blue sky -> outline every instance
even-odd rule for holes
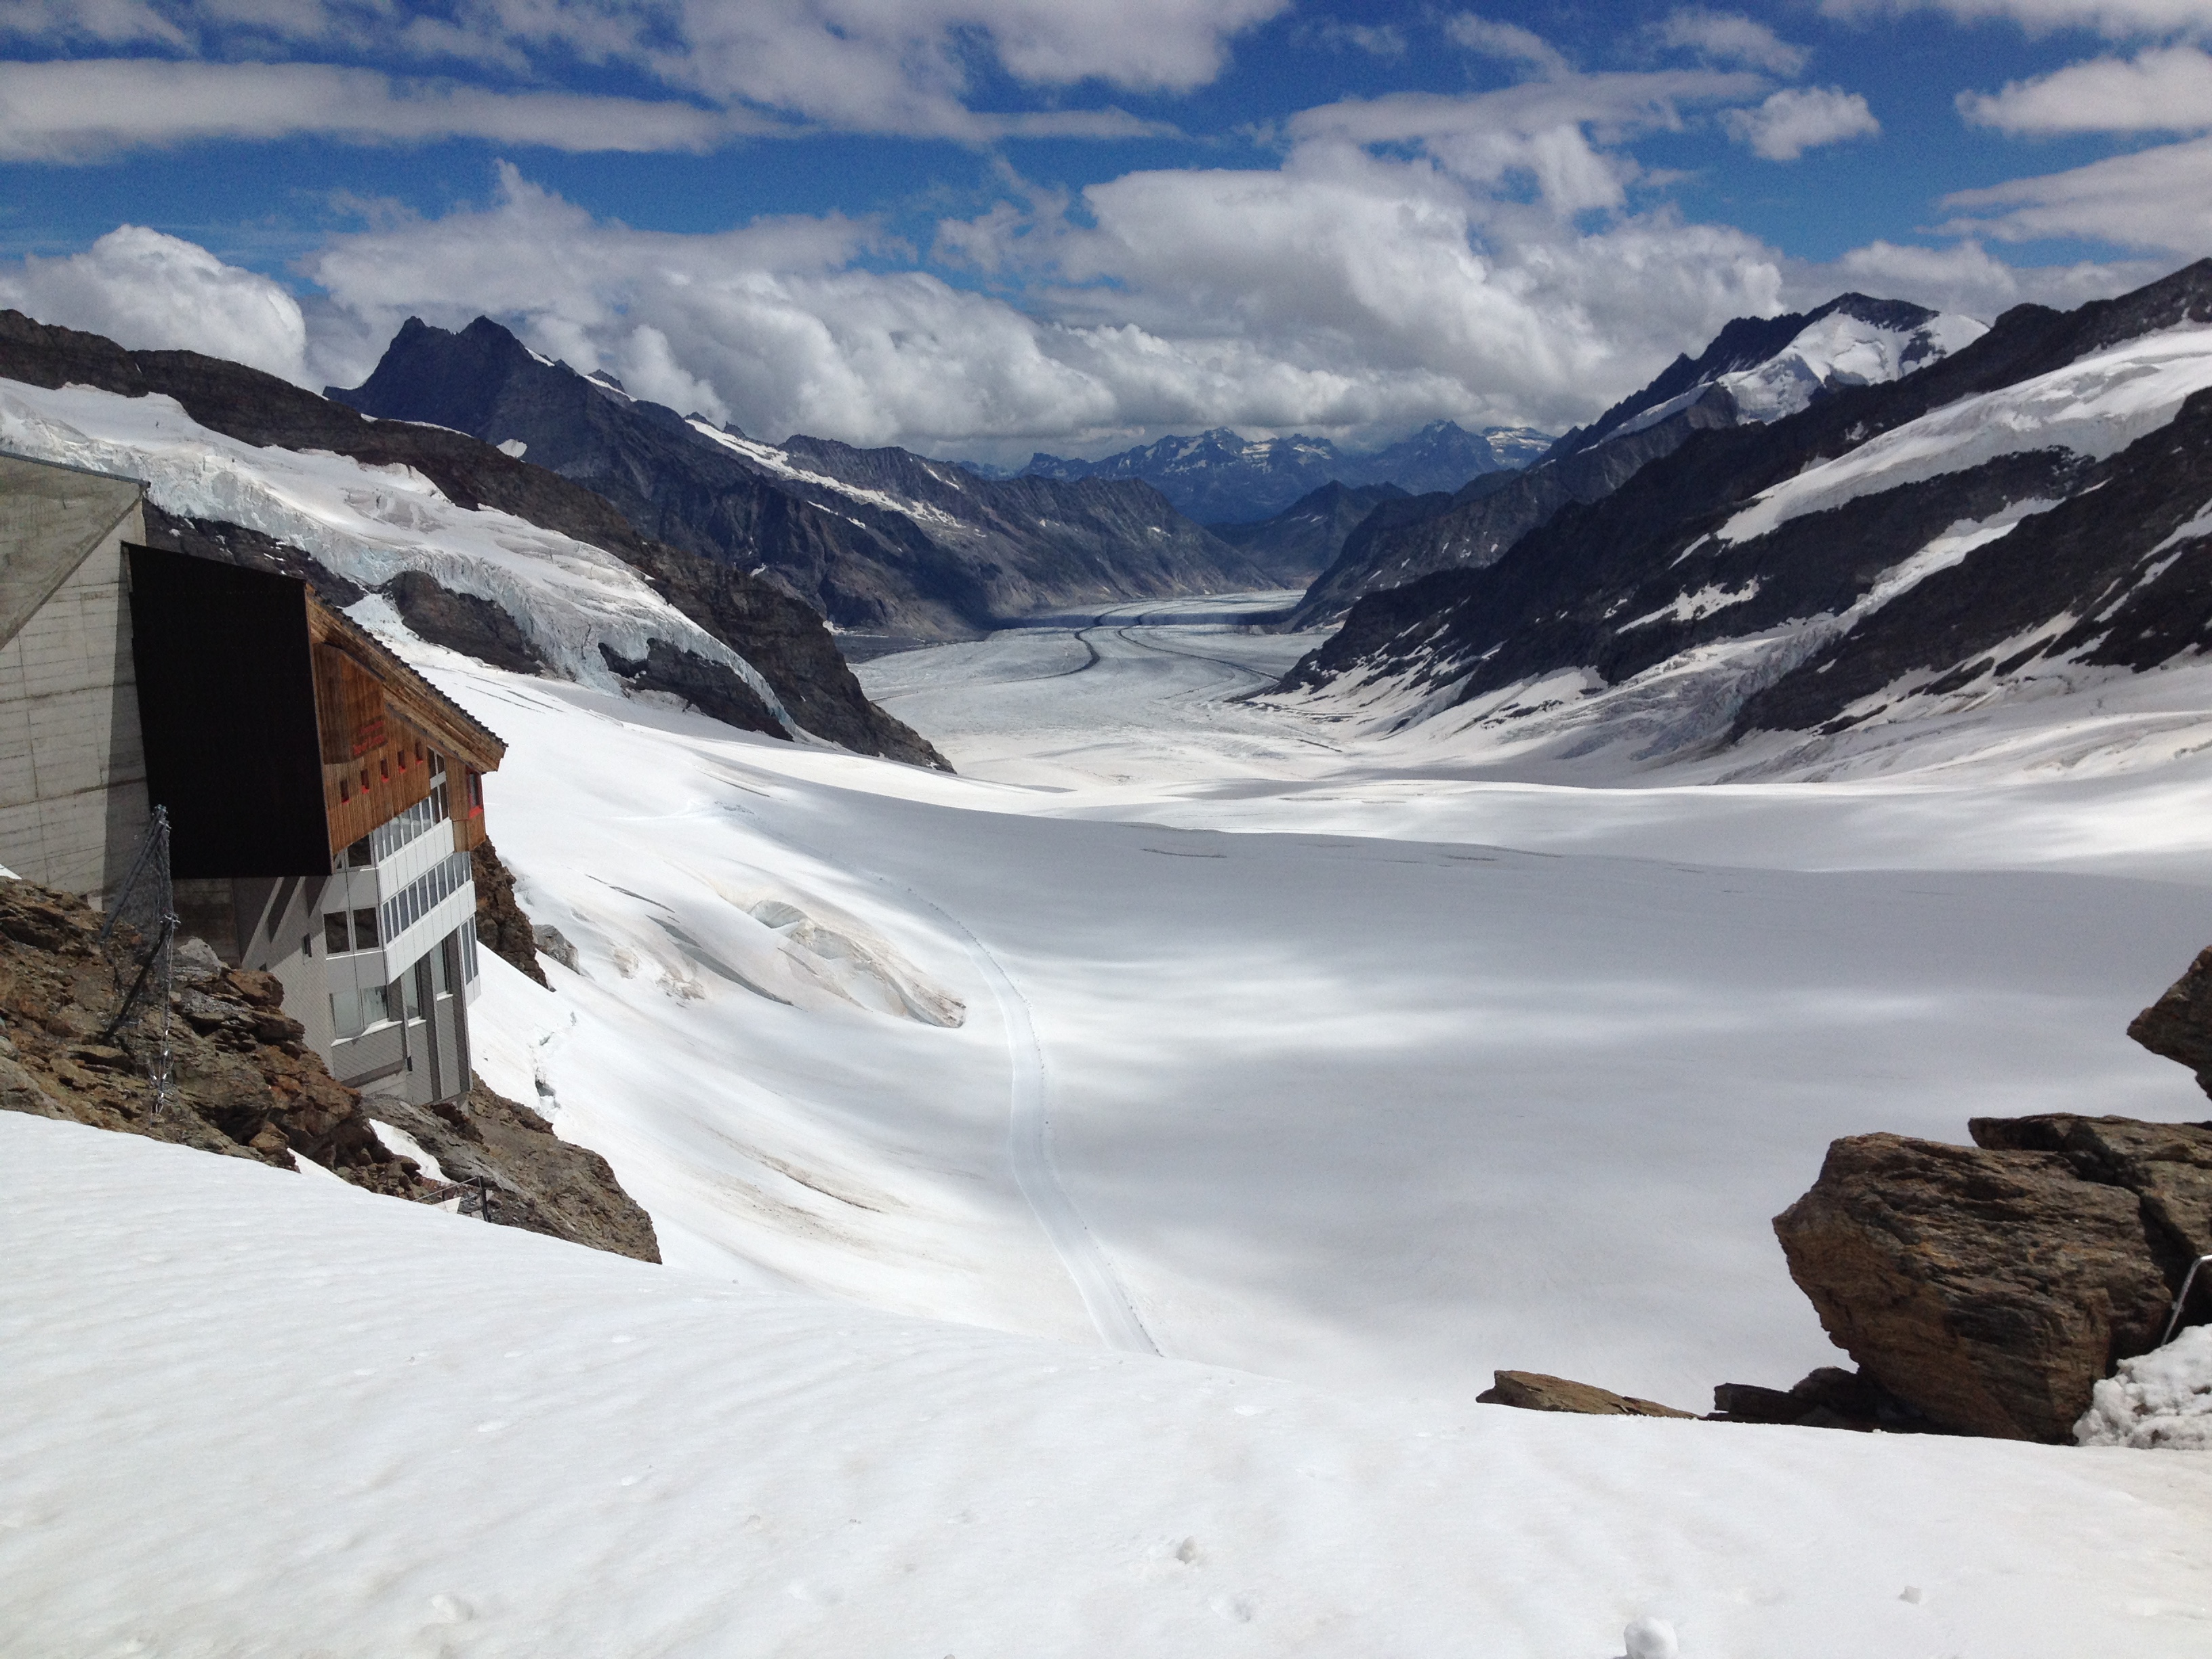
[[[1085,453],[1217,423],[1376,443],[1432,418],[1560,426],[1587,416],[1737,315],[1803,307],[1849,286],[1988,316],[2024,299],[2064,304],[2131,286],[2212,250],[2212,22],[2203,0],[1813,0],[1738,8],[1666,3],[1326,4],[1316,0],[0,0],[0,301],[143,345],[183,344],[243,356],[308,385],[358,380],[406,314],[456,326],[487,311],[547,351],[771,438],[795,430],[1006,460],[1039,447]]]

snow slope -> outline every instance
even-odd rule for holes
[[[70,1125],[0,1114],[12,1200],[0,1215],[9,1409],[0,1426],[0,1654],[293,1655],[1038,1656],[1614,1655],[1632,1619],[1668,1620],[1689,1659],[1948,1653],[1970,1659],[2196,1655],[2212,1608],[2212,1466],[2133,1453],[1346,1401],[1237,1371],[1035,1342],[737,1286],[716,1275],[648,1267],[244,1164]]]
[[[2181,327],[2137,338],[2015,385],[1951,403],[1765,490],[1717,532],[1726,542],[1749,541],[1804,514],[1828,509],[1863,495],[1972,467],[1999,456],[2041,448],[2060,448],[2092,459],[2115,454],[2142,436],[2171,422],[2188,396],[2212,386],[2212,328]]]
[[[1823,391],[1892,381],[1969,344],[1988,331],[1985,325],[1960,314],[1938,313],[1911,330],[1887,326],[1839,309],[1808,324],[1780,352],[1753,366],[1715,375],[1634,416],[1607,435],[1606,441],[1641,431],[1695,404],[1717,386],[1729,392],[1738,420],[1767,424],[1803,410]]]
[[[170,513],[238,524],[302,549],[336,572],[372,589],[405,570],[422,570],[448,588],[501,604],[560,672],[583,684],[612,690],[620,686],[599,648],[603,642],[629,660],[642,659],[652,638],[734,669],[795,733],[775,693],[744,659],[661,599],[633,568],[611,554],[491,508],[462,509],[412,467],[372,467],[341,455],[252,446],[198,425],[167,396],[125,397],[78,386],[48,389],[0,380],[0,449],[143,480],[150,500]]]

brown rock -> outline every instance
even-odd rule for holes
[[[464,1099],[426,1108],[379,1099],[368,1106],[378,1119],[407,1131],[437,1162],[450,1180],[465,1184],[486,1181],[495,1191],[494,1218],[505,1224],[653,1262],[660,1259],[651,1219],[622,1188],[603,1157],[558,1139],[543,1115],[490,1090],[478,1081]]]
[[[2082,1179],[2125,1188],[2141,1197],[2153,1249],[2169,1281],[2177,1285],[2191,1259],[2212,1252],[2212,1126],[2196,1123],[2157,1123],[2112,1116],[2091,1117],[2054,1114],[2016,1118],[1970,1120],[1969,1130],[1977,1145],[1988,1148],[2046,1152],[2063,1155]]]
[[[1814,1303],[1826,1330],[1870,1378],[1944,1427],[1991,1437],[2053,1442],[2067,1439],[2095,1383],[2120,1358],[2154,1346],[2172,1295],[2147,1237],[2142,1203],[2132,1191],[2083,1180],[2066,1156],[2039,1151],[1981,1150],[1878,1133],[1833,1142],[1815,1186],[1773,1222],[1794,1279]]]
[[[1637,1398],[1622,1395],[1596,1386],[1541,1374],[1512,1370],[1494,1371],[1494,1386],[1477,1395],[1478,1401],[1537,1411],[1590,1414],[1692,1419],[1695,1414]]]
[[[549,983],[537,959],[534,927],[516,900],[514,878],[498,856],[493,844],[487,840],[471,852],[471,870],[477,898],[476,922],[479,943],[543,986]]]
[[[2212,947],[2206,948],[2172,986],[2130,1024],[2127,1034],[2152,1052],[2190,1067],[2208,1095],[2212,1095]]]

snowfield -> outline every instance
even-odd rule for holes
[[[2212,678],[2199,663],[1894,729],[1808,772],[1777,750],[1756,784],[1586,755],[1529,782],[1486,730],[1376,736],[1355,720],[1244,701],[1314,641],[1238,631],[1220,599],[1136,607],[867,664],[867,689],[952,758],[958,777],[757,737],[596,686],[507,675],[410,638],[380,600],[358,613],[512,746],[488,787],[491,830],[528,912],[579,947],[544,990],[489,956],[477,1030],[483,1074],[605,1156],[654,1219],[669,1266],[659,1270],[270,1171],[46,1122],[4,1119],[11,1412],[0,1432],[0,1652],[585,1654],[1618,1656],[1629,1620],[1670,1620],[1686,1656],[2201,1655],[2212,1626],[2212,1469],[2191,1455],[1519,1413],[1473,1404],[1498,1367],[1553,1371],[1695,1410],[1723,1380],[1780,1386],[1838,1358],[1788,1277],[1767,1220],[1810,1184],[1830,1138],[1880,1128],[1961,1140],[1969,1115],[2063,1109],[2203,1118],[2191,1078],[2129,1042],[2124,1027],[2212,938]]]
[[[1616,1656],[1631,1620],[1666,1620],[1687,1659],[1849,1659],[1925,1653],[2024,1659],[2202,1654],[2212,1595],[2204,1540],[2212,1469],[2202,1458],[1348,1400],[1233,1370],[1051,1344],[733,1285],[725,1275],[652,1267],[258,1167],[75,1126],[0,1114],[9,1410],[0,1443],[0,1653],[56,1655],[684,1656]]]

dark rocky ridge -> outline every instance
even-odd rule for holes
[[[1904,331],[1923,325],[1936,314],[1926,307],[1848,292],[1806,313],[1784,313],[1771,319],[1741,318],[1731,320],[1695,360],[1683,354],[1644,387],[1613,405],[1588,427],[1572,428],[1558,440],[1543,459],[1554,461],[1591,447],[1637,416],[1729,373],[1756,367],[1783,352],[1805,327],[1839,311],[1880,326]]]
[[[1407,500],[1406,492],[1393,483],[1352,486],[1333,481],[1302,497],[1271,518],[1248,523],[1210,525],[1214,534],[1242,550],[1268,577],[1272,586],[1305,586],[1338,558],[1347,538],[1381,504]]]
[[[546,672],[546,660],[510,615],[493,601],[447,589],[425,573],[408,570],[386,583],[379,591],[389,599],[410,629],[425,641],[463,653],[490,665],[519,673],[535,674]]]
[[[1839,391],[1774,424],[1698,431],[1597,502],[1567,506],[1486,569],[1449,569],[1360,600],[1336,636],[1291,671],[1285,684],[1318,685],[1357,667],[1437,686],[1460,680],[1460,702],[1560,669],[1590,669],[1612,684],[1686,648],[1845,607],[1867,592],[1878,574],[1953,525],[2031,498],[2072,500],[1895,598],[1839,637],[1809,637],[1804,660],[1778,662],[1767,685],[1746,687],[1743,702],[1718,711],[1712,741],[1753,729],[1803,731],[1916,666],[1932,675],[2013,672],[2042,653],[2076,652],[2079,660],[2143,667],[2202,641],[2212,608],[2212,565],[2202,539],[2158,573],[2147,569],[2154,549],[2212,494],[2212,400],[2191,399],[2173,424],[2094,467],[2061,452],[2023,453],[1791,520],[1765,537],[1730,545],[1706,538],[1754,495],[1811,465],[1959,398],[2012,385],[2180,320],[2212,321],[2212,260],[2125,296],[2063,314],[2030,305],[2008,311],[1983,338],[1897,382]],[[1998,640],[2067,613],[2082,619],[2012,662],[1978,661]],[[1693,601],[1707,590],[1745,594],[1743,601],[1706,611]]]
[[[1600,501],[1652,461],[1671,454],[1698,433],[1736,427],[1741,422],[1735,398],[1714,377],[1759,365],[1780,353],[1808,325],[1838,313],[1884,327],[1909,331],[1928,323],[1936,314],[1922,306],[1853,294],[1838,296],[1808,313],[1731,321],[1697,360],[1683,356],[1643,390],[1616,404],[1595,422],[1563,435],[1537,464],[1511,479],[1476,478],[1447,500],[1431,498],[1380,514],[1350,537],[1338,562],[1316,581],[1286,625],[1297,630],[1335,622],[1364,595],[1412,583],[1437,571],[1486,568],[1572,504]],[[1703,386],[1707,389],[1688,404],[1638,430],[1621,430],[1638,416]]]
[[[998,482],[897,449],[861,450],[821,439],[794,438],[784,447],[798,473],[780,471],[703,435],[674,411],[533,356],[506,329],[483,317],[457,334],[410,319],[362,387],[331,390],[331,398],[384,418],[435,422],[494,443],[521,442],[527,458],[604,495],[641,533],[717,562],[765,570],[842,629],[918,639],[975,637],[1002,619],[1071,603],[1218,591],[1254,585],[1250,568],[1143,484],[1097,482],[1074,487],[1037,479]],[[848,494],[826,478],[918,504],[920,516]]]
[[[1336,560],[1316,580],[1285,626],[1292,632],[1321,626],[1342,617],[1363,595],[1404,586],[1435,571],[1483,568],[1496,562],[1508,550],[1573,503],[1595,501],[1610,494],[1650,461],[1669,453],[1698,431],[1735,424],[1734,401],[1717,387],[1706,398],[1644,429],[1522,471],[1477,477],[1450,497],[1427,495],[1382,505],[1348,535]]]
[[[0,310],[0,376],[45,387],[75,383],[129,396],[170,395],[200,424],[255,446],[331,451],[374,465],[412,465],[463,507],[491,507],[607,550],[638,568],[672,602],[752,664],[803,727],[860,752],[945,768],[934,748],[866,699],[817,617],[789,594],[745,573],[662,544],[639,533],[610,503],[577,483],[458,431],[398,421],[376,421],[261,372],[191,352],[129,352],[103,337],[40,324],[18,312]],[[361,591],[302,554],[234,526],[168,519],[184,550],[305,576],[338,604]]]
[[[220,969],[208,951],[200,967],[180,967],[170,1032],[173,1087],[157,1116],[147,1069],[155,1038],[149,1020],[102,1040],[136,963],[137,936],[121,930],[105,949],[97,939],[102,920],[80,901],[21,881],[0,881],[0,1109],[73,1121],[294,1170],[303,1157],[367,1190],[416,1202],[436,1197],[413,1160],[389,1152],[370,1127],[369,1115],[414,1133],[451,1176],[483,1181],[495,1191],[494,1220],[649,1261],[659,1259],[649,1218],[630,1200],[599,1155],[558,1140],[538,1115],[477,1085],[462,1103],[434,1109],[362,1097],[331,1078],[281,1006],[283,986],[270,974]]]

